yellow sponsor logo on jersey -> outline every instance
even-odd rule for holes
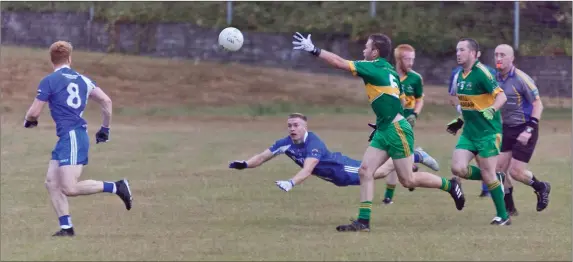
[[[391,86],[377,86],[370,84],[366,84],[365,87],[369,102],[371,103],[379,97],[385,94],[393,96],[399,99],[400,93],[399,89]]]
[[[482,110],[493,105],[496,96],[501,90],[498,86],[493,93],[489,93],[477,95],[470,95],[458,94],[459,102],[462,110]]]

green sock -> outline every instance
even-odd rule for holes
[[[442,178],[442,184],[440,188],[440,189],[444,191],[449,192],[451,188],[451,182],[445,178],[442,177],[441,180]]]
[[[468,167],[468,174],[467,179],[470,180],[482,180],[481,171],[478,167],[471,165],[469,166]]]
[[[361,202],[360,205],[358,219],[363,220],[369,221],[370,220],[372,204],[372,201],[363,201],[365,202]]]
[[[387,185],[384,198],[387,198],[392,199],[394,194],[396,185],[392,185],[388,184]]]
[[[508,212],[507,214],[504,198],[504,194],[501,183],[501,182],[497,180],[493,183],[488,185],[488,188],[496,208],[497,216],[503,219],[507,219],[508,217]]]

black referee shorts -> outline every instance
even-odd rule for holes
[[[503,125],[503,134],[502,139],[501,152],[512,152],[512,158],[523,162],[528,163],[532,157],[538,138],[538,129],[534,129],[532,132],[532,135],[529,141],[526,145],[521,144],[517,139],[521,132],[525,131],[526,124],[515,126],[511,126]]]

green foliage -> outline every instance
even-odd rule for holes
[[[233,25],[244,30],[264,32],[287,32],[300,31],[330,34],[348,34],[354,40],[364,40],[371,32],[383,32],[392,36],[396,44],[409,43],[415,46],[419,52],[425,55],[439,56],[452,55],[455,51],[456,40],[462,37],[473,37],[485,48],[492,48],[501,43],[513,43],[513,2],[376,2],[376,17],[369,17],[370,2],[233,2]],[[204,27],[221,28],[226,26],[226,2],[153,2],[2,2],[2,10],[63,11],[73,11],[86,12],[93,3],[96,18],[110,23],[125,22],[190,22]],[[520,51],[522,55],[571,55],[571,2],[520,2]]]

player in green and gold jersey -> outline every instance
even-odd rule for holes
[[[335,67],[350,72],[354,75],[362,78],[371,107],[375,114],[377,128],[370,145],[366,150],[359,169],[361,198],[358,219],[349,224],[337,226],[337,231],[357,231],[370,232],[369,224],[374,192],[374,172],[391,157],[399,179],[403,186],[410,188],[416,187],[433,188],[438,188],[450,193],[458,210],[463,209],[465,201],[461,188],[456,180],[450,180],[425,172],[418,172],[414,174],[412,170],[413,160],[412,156],[414,139],[414,134],[411,126],[402,115],[403,108],[399,97],[400,93],[399,76],[387,60],[392,51],[391,39],[382,34],[374,34],[369,37],[363,52],[365,60],[359,61],[348,61],[335,54],[315,47],[309,35],[305,38],[299,33],[294,34],[293,49],[306,51]]]
[[[504,175],[500,173],[496,175],[497,157],[500,153],[500,147],[502,139],[502,124],[499,109],[503,106],[507,99],[503,91],[499,86],[495,78],[484,65],[477,60],[478,44],[474,39],[464,38],[457,43],[457,62],[464,68],[458,74],[456,85],[458,101],[461,107],[464,124],[462,133],[454,150],[451,171],[456,176],[471,180],[483,180],[487,185],[496,208],[497,216],[492,220],[491,225],[510,225],[511,221],[507,212],[504,201],[503,183]],[[468,164],[475,157],[479,167]]]
[[[394,50],[394,55],[396,63],[396,70],[399,76],[402,89],[402,93],[401,97],[404,101],[404,115],[403,115],[414,129],[416,122],[418,116],[421,112],[423,107],[423,77],[412,69],[415,58],[415,50],[411,45],[405,44],[400,44]],[[385,204],[389,204],[393,203],[393,198],[397,182],[397,175],[395,172],[391,172],[389,176],[386,177],[386,189],[383,202]],[[420,153],[416,153],[414,156],[415,163],[426,162],[424,158]],[[437,161],[433,161],[427,166],[436,171],[440,170]],[[420,147],[418,152],[424,152]],[[414,187],[408,190],[413,191]]]
[[[400,80],[403,90],[405,102],[404,109],[404,116],[410,124],[414,127],[416,122],[417,117],[420,113],[423,107],[423,77],[412,69],[415,57],[415,50],[411,45],[405,44],[401,44],[395,48],[394,53],[396,61],[396,70],[400,77]]]

